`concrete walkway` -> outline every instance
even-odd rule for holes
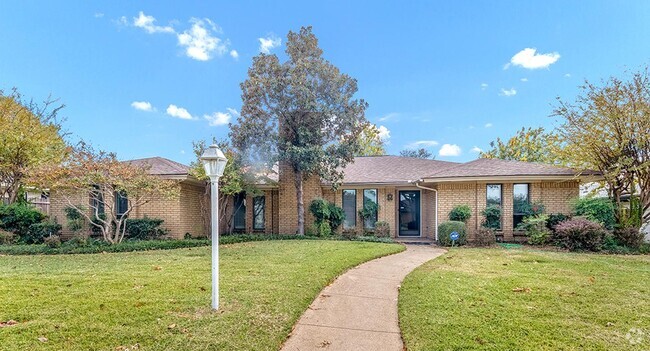
[[[403,351],[403,346],[398,321],[397,303],[399,286],[404,277],[415,268],[428,261],[443,254],[445,250],[426,245],[407,245],[407,250],[401,253],[373,260],[358,266],[345,273],[324,289],[301,317],[282,349],[287,351],[328,350],[388,350]]]

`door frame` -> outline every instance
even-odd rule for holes
[[[396,210],[396,219],[395,223],[396,227],[396,237],[409,238],[418,238],[422,237],[422,207],[423,202],[422,197],[422,190],[417,188],[396,188],[395,191],[397,192],[396,196],[396,200],[397,204],[395,208]],[[401,235],[400,226],[399,206],[400,196],[400,191],[411,191],[419,193],[419,211],[418,218],[419,220],[418,235]]]

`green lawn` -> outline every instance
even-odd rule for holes
[[[0,256],[0,321],[17,320],[17,325],[0,327],[0,350],[125,350],[137,344],[140,350],[277,350],[287,336],[295,322],[323,287],[348,268],[370,259],[403,250],[401,245],[340,241],[273,241],[226,245],[221,247],[221,310],[216,313],[210,312],[210,247],[144,252],[46,256]],[[47,341],[38,341],[43,336]]]
[[[410,274],[402,284],[399,302],[399,318],[404,340],[409,351],[424,350],[463,350],[467,349],[514,350],[650,350],[650,256],[622,256],[497,249],[456,249],[420,267]]]

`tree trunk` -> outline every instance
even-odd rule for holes
[[[650,243],[650,180],[639,179],[640,190],[640,194],[639,198],[641,206],[642,214],[641,226],[641,230],[644,234],[645,238],[645,242]]]
[[[297,226],[298,224],[297,233],[299,235],[304,235],[305,215],[304,209],[303,192],[303,176],[301,171],[296,171],[295,174],[296,200],[297,198],[297,211],[298,219]]]

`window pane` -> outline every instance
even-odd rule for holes
[[[253,210],[254,212],[254,216],[253,229],[260,230],[264,229],[265,225],[265,196],[254,197],[254,206]]]
[[[368,211],[370,215],[369,217],[365,218],[364,223],[364,227],[367,229],[374,229],[375,225],[377,221],[378,212],[377,193],[377,189],[364,189],[363,193],[364,197],[363,203],[364,207],[364,211]]]
[[[245,196],[244,192],[239,194],[235,195],[234,200],[234,221],[233,225],[235,230],[246,230],[246,219],[245,212],[246,214]]]
[[[126,193],[115,192],[116,212],[116,214],[118,217],[123,215],[126,212],[128,208],[128,198],[126,194]]]
[[[529,204],[529,184],[514,184],[513,189],[513,228],[517,228],[517,227],[523,220],[523,218],[526,214],[527,205]]]
[[[344,213],[345,213],[344,228],[354,228],[356,225],[356,190],[343,190],[343,197],[342,201]]]
[[[502,189],[501,184],[488,184],[487,187],[487,205],[497,205],[501,206],[502,202]]]

